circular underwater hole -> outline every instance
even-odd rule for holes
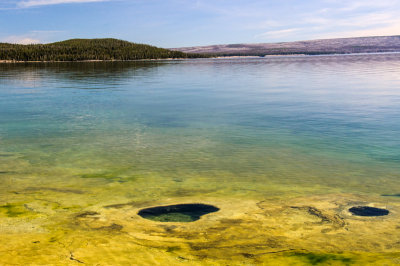
[[[200,217],[206,214],[219,211],[219,208],[211,205],[201,204],[180,204],[176,205],[160,206],[148,208],[143,209],[138,212],[138,215],[146,219],[161,222],[192,222],[200,219]]]
[[[353,214],[353,215],[360,216],[372,217],[377,216],[385,216],[389,214],[389,210],[385,209],[372,207],[366,206],[356,206],[349,209],[349,212]]]

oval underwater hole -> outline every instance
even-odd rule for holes
[[[211,205],[201,204],[180,204],[176,205],[160,206],[148,208],[143,209],[138,212],[138,215],[146,219],[161,222],[192,222],[200,219],[200,217],[206,214],[219,211],[219,208]]]
[[[349,209],[349,210],[353,215],[360,216],[374,217],[375,216],[385,216],[389,214],[389,211],[386,209],[372,207],[366,206],[357,206]]]

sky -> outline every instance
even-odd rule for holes
[[[116,38],[138,43],[145,43],[167,48],[216,44],[280,42],[345,37],[400,35],[400,0],[202,0],[0,0],[0,42],[23,43],[46,43],[75,38]]]

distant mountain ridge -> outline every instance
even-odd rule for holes
[[[158,59],[175,58],[195,58],[200,56],[194,55],[178,51],[174,51],[143,44],[139,44],[121,40],[108,38],[110,39],[74,39],[47,44],[36,44],[24,45],[18,44],[0,43],[0,60],[7,61],[76,61],[99,60],[122,60]]]
[[[382,37],[363,37],[347,38],[323,39],[291,42],[269,43],[245,44],[232,44],[218,45],[172,48],[171,50],[179,51],[187,53],[212,54],[212,55],[231,56],[237,55],[240,56],[251,55],[262,56],[267,55],[302,54],[335,54],[358,53],[389,52],[400,52],[400,36],[384,36]]]
[[[310,55],[319,54],[336,54],[359,53],[388,52],[400,52],[400,36],[385,36],[381,37],[368,37],[325,39],[304,41],[273,43],[243,44],[232,44],[189,47],[166,49],[144,44],[139,44],[116,39],[74,39],[47,44],[36,44],[24,45],[18,44],[0,43],[0,62],[31,61],[89,61],[93,60],[106,61],[111,61],[115,60],[120,61],[150,59],[185,58],[202,58],[214,56],[254,56],[277,55],[306,54]]]

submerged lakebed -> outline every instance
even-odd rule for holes
[[[371,264],[396,264],[400,262],[399,228],[400,202],[400,54],[376,54],[372,55],[308,56],[238,59],[207,59],[172,61],[0,64],[0,264],[38,264],[163,265],[215,265],[238,264],[246,265]]]

